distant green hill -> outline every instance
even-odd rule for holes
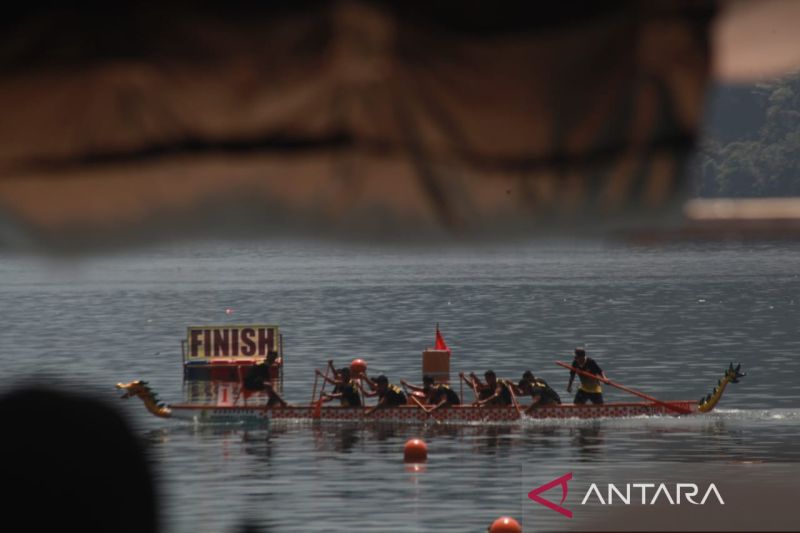
[[[800,73],[778,80],[749,86],[721,87],[712,93],[705,131],[691,169],[693,175],[696,195],[703,197],[729,196],[738,197],[800,196]]]

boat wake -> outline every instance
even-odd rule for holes
[[[740,424],[748,424],[761,423],[769,425],[776,424],[789,424],[796,425],[800,420],[800,408],[776,408],[774,409],[717,409],[713,412],[700,416],[678,416],[646,415],[627,417],[612,417],[585,419],[576,418],[562,419],[536,419],[525,416],[518,422],[527,427],[591,427],[599,425],[606,427],[629,428],[654,427],[675,428],[681,427],[692,428],[699,428],[717,425],[721,423]]]

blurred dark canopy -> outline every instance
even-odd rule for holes
[[[57,2],[31,3],[3,17],[0,43],[0,242],[17,247],[37,243],[53,248],[123,244],[187,235],[282,235],[364,236],[519,235],[553,224],[611,225],[664,217],[683,199],[685,162],[694,145],[710,70],[710,34],[716,5],[710,1],[597,2],[568,0],[548,3],[422,2],[385,1],[101,3],[64,6]]]

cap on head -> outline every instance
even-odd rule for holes
[[[379,384],[388,384],[388,378],[384,375],[379,375],[375,380],[376,383]]]
[[[434,383],[434,379],[429,375],[425,375],[423,378],[423,384],[427,385],[431,385]]]
[[[522,378],[525,380],[532,380],[534,379],[534,375],[533,374],[530,370],[526,370],[523,374]]]
[[[586,356],[586,352],[584,348],[576,348],[574,352],[575,356],[579,358],[587,357]]]
[[[486,377],[496,377],[496,375],[494,371],[492,370],[487,370],[484,375]]]

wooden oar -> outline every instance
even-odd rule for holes
[[[616,383],[608,379],[574,367],[561,361],[556,361],[556,364],[575,372],[580,375],[595,379],[599,381],[654,403],[681,414],[689,414],[692,412],[684,408],[679,407],[655,398],[643,393]]]
[[[382,408],[380,404],[380,398],[378,399],[378,403],[372,406],[368,406],[366,403],[367,393],[364,388],[363,383],[363,377],[359,376],[356,381],[356,386],[360,391],[360,397],[362,400],[362,407],[364,416],[371,416],[375,413],[377,409]],[[369,397],[377,395],[376,393]]]
[[[312,396],[310,402],[311,405],[313,405],[315,401],[316,395],[317,386],[318,384],[319,375],[315,370],[315,379],[312,391]]]
[[[419,391],[414,388],[411,388],[408,384],[401,380],[401,385],[406,395],[409,397],[415,396],[415,397],[419,398],[419,395],[426,397],[425,393],[423,391]]]
[[[330,368],[330,365],[326,366],[326,370],[322,385],[320,391],[320,395],[318,400],[314,401],[314,397],[316,393],[317,380],[315,378],[314,393],[312,395],[312,403],[313,409],[311,414],[313,419],[317,419],[321,418],[321,409],[323,401],[322,399],[327,381],[328,376]],[[315,376],[317,377],[320,375],[315,372]]]
[[[321,410],[323,402],[322,398],[318,399],[313,405],[311,414],[311,418],[314,419],[320,419],[321,417]]]
[[[476,387],[474,381],[470,379],[469,382],[474,394],[476,403],[480,401],[479,394]],[[481,421],[485,421],[487,416],[482,405],[479,402],[477,406],[481,415]],[[463,372],[460,372],[459,375],[462,380],[466,382],[466,379]]]
[[[474,382],[470,379],[468,382],[473,391],[475,397],[475,401],[479,401],[479,396]],[[459,376],[461,381],[467,381],[465,374],[463,372],[459,372]],[[461,402],[464,403],[462,398]]]
[[[517,411],[519,418],[522,418],[523,414],[511,384],[509,383],[505,383],[508,388],[512,399],[512,403],[513,403]]]
[[[233,405],[237,405],[240,396],[244,388],[243,378],[242,371],[242,367],[241,365],[237,367],[238,386],[239,385],[236,395],[233,402]]]
[[[437,425],[441,423],[435,416],[435,415],[426,408],[415,396],[411,395],[412,396],[409,396],[417,406],[431,418],[435,421]]]

